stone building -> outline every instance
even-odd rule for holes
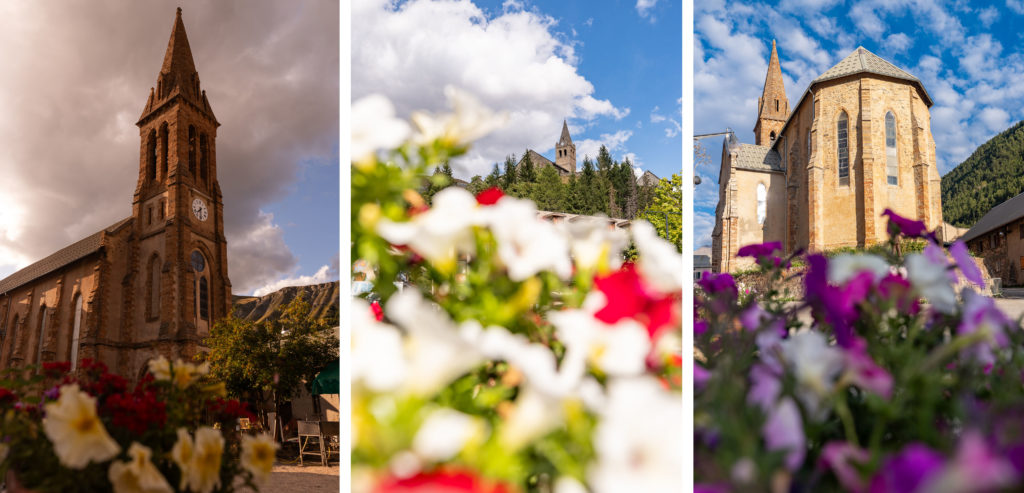
[[[140,148],[137,185],[131,198],[131,215],[18,271],[0,282],[0,367],[6,368],[51,361],[70,361],[74,367],[84,358],[98,359],[129,380],[139,378],[149,359],[159,356],[189,359],[203,349],[202,339],[208,335],[213,322],[229,313],[232,289],[228,278],[222,196],[217,178],[216,139],[218,123],[200,83],[178,8],[162,65],[138,121]]]
[[[554,167],[561,177],[565,179],[577,172],[576,147],[572,140],[567,126],[567,122],[563,120],[563,126],[560,137],[555,146],[556,154],[556,158],[553,162],[532,149],[528,149],[516,166],[517,171],[522,165],[528,156],[533,166],[538,173],[544,167]]]
[[[923,220],[931,229],[942,225],[940,183],[930,126],[931,98],[919,79],[861,47],[815,79],[791,108],[786,95],[776,47],[773,40],[767,75],[758,107],[754,145],[739,143],[733,134],[724,140],[719,181],[719,197],[712,239],[712,262],[714,271],[730,272],[752,265],[752,259],[736,259],[736,253],[743,245],[772,241],[782,242],[787,253],[800,249],[823,251],[843,247],[863,247],[887,240],[887,224],[881,213],[888,208],[903,216]]]
[[[1024,192],[994,207],[972,226],[960,239],[966,243],[973,254],[982,258],[989,274],[995,278],[1001,278],[1004,285],[1024,285]]]

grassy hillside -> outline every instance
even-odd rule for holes
[[[233,296],[233,314],[237,317],[255,322],[259,322],[278,315],[279,309],[285,306],[301,293],[304,297],[305,301],[311,305],[311,313],[318,319],[329,319],[335,322],[338,318],[339,300],[339,281],[328,283],[303,286],[286,287],[262,297],[238,296]]]
[[[958,227],[970,227],[994,206],[1024,191],[1024,120],[1004,131],[976,149],[969,158],[941,178],[941,188],[944,220]]]

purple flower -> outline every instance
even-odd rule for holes
[[[910,238],[922,238],[936,240],[934,232],[929,232],[923,222],[902,217],[891,210],[887,208],[882,214],[882,216],[888,217],[888,231],[891,237],[901,234]]]
[[[58,386],[55,386],[43,392],[44,398],[48,400],[57,400],[60,394],[60,390]]]
[[[939,476],[926,482],[931,491],[951,492],[970,491],[997,491],[1013,484],[1017,477],[1017,473],[1011,462],[990,447],[984,437],[976,431],[967,431],[962,437],[955,457]]]
[[[800,414],[796,404],[791,398],[785,398],[768,414],[767,419],[762,429],[762,433],[765,441],[766,447],[769,451],[788,450],[785,460],[786,467],[792,471],[799,469],[804,460],[806,449],[806,439]]]
[[[893,382],[891,374],[875,363],[867,351],[867,343],[863,338],[855,337],[851,346],[844,351],[845,363],[853,384],[866,391],[872,392],[886,399],[891,397]]]
[[[858,492],[865,491],[867,483],[859,471],[851,462],[862,464],[868,463],[871,457],[868,452],[845,441],[834,441],[824,445],[819,461],[819,465],[831,469],[838,479],[840,483],[847,491]]]
[[[768,366],[761,363],[752,366],[750,372],[750,388],[747,397],[747,403],[760,407],[766,414],[772,409],[781,391],[782,385],[778,373]]]
[[[696,363],[695,362],[693,366],[694,370],[694,385],[696,389],[701,389],[705,386],[707,382],[711,377],[711,372]]]
[[[738,291],[733,277],[728,273],[722,273],[718,274],[705,271],[703,272],[700,280],[698,280],[698,284],[707,294],[714,295],[722,293],[730,294],[734,297],[738,295]]]
[[[1002,311],[996,307],[993,299],[978,294],[968,289],[963,292],[964,299],[963,314],[957,329],[959,335],[973,334],[980,331],[987,335],[987,340],[971,346],[964,351],[965,356],[984,366],[995,364],[995,357],[992,347],[1004,347],[1010,342],[1005,330],[1013,325]]]
[[[958,240],[950,246],[949,250],[965,279],[975,284],[980,288],[984,288],[984,280],[981,272],[963,241]]]
[[[897,310],[903,313],[907,313],[911,315],[917,315],[920,311],[920,298],[912,290],[910,282],[900,275],[896,274],[890,273],[879,282],[878,289],[881,296],[886,299],[895,301]]]
[[[775,253],[777,252],[782,253],[783,247],[781,242],[775,241],[773,242],[767,242],[759,244],[751,244],[740,248],[737,253],[737,257],[753,257],[759,263],[765,261],[769,261],[777,267],[781,264],[781,259]]]
[[[843,286],[833,286],[828,283],[828,261],[823,255],[811,255],[807,257],[809,269],[805,277],[805,287],[806,297],[819,323],[823,320],[831,325],[836,337],[837,344],[843,347],[850,347],[854,336],[853,324],[858,318],[856,306],[867,297],[873,284],[874,276],[870,271],[861,271]]]
[[[888,459],[872,479],[870,487],[870,493],[912,493],[928,479],[937,475],[943,467],[944,459],[940,454],[920,443],[914,443],[907,446],[898,454]]]

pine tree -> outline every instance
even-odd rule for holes
[[[535,183],[537,180],[537,174],[529,154],[528,150],[524,154],[522,161],[519,166],[518,176],[517,180],[526,183]]]
[[[432,175],[426,180],[426,184],[424,189],[422,195],[427,204],[432,204],[433,196],[439,191],[446,187],[451,186],[454,182],[450,165],[446,162],[442,166],[435,168]]]
[[[475,196],[488,188],[483,180],[480,175],[476,175],[472,177],[472,178],[468,186],[467,185],[467,190]]]
[[[496,187],[500,186],[501,172],[498,163],[495,163],[491,172],[484,180],[487,189],[488,188]]]
[[[531,197],[537,205],[538,209],[550,211],[565,211],[565,186],[555,168],[548,166],[541,169],[539,178],[532,191]]]
[[[650,207],[643,211],[640,215],[649,222],[656,227],[659,235],[675,245],[679,251],[682,251],[682,178],[680,173],[672,175],[671,179],[661,179],[654,192]]]
[[[622,164],[627,174],[628,186],[625,192],[628,193],[628,197],[626,201],[625,216],[628,219],[634,219],[638,212],[638,194],[637,179],[632,164],[627,157]]]
[[[581,214],[584,209],[583,196],[580,189],[581,183],[576,174],[571,174],[565,188],[564,212],[575,214]]]
[[[506,157],[504,165],[504,172],[501,183],[501,188],[506,192],[510,191],[517,180],[517,175],[515,155],[513,154]]]
[[[598,155],[597,160],[597,169],[604,174],[608,172],[612,167],[615,163],[605,145],[601,145]]]

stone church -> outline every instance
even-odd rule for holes
[[[564,181],[570,176],[577,173],[576,147],[572,140],[567,126],[567,122],[564,119],[560,137],[555,146],[556,156],[555,162],[550,160],[533,150],[528,148],[524,155],[516,165],[517,171],[522,165],[528,156],[533,166],[538,173],[544,167],[554,167]]]
[[[179,8],[175,17],[164,59],[138,122],[140,145],[137,185],[131,198],[131,215],[20,270],[0,282],[0,367],[7,368],[53,361],[70,361],[75,368],[84,357],[105,362],[111,370],[131,380],[139,378],[150,359],[159,356],[188,359],[203,350],[203,341],[214,321],[229,314],[232,288],[228,279],[222,196],[217,178],[216,135],[218,124],[196,70]]]
[[[842,247],[863,247],[888,240],[887,224],[881,213],[888,208],[903,216],[920,220],[933,229],[942,225],[940,183],[930,125],[931,98],[919,79],[861,47],[812,81],[792,108],[786,96],[778,55],[774,41],[754,129],[755,144],[739,143],[733,134],[726,138],[723,148],[719,181],[719,197],[712,239],[712,266],[716,272],[732,272],[752,265],[752,259],[736,259],[737,250],[744,245],[773,241],[782,242],[787,253],[802,249],[819,252]]]

